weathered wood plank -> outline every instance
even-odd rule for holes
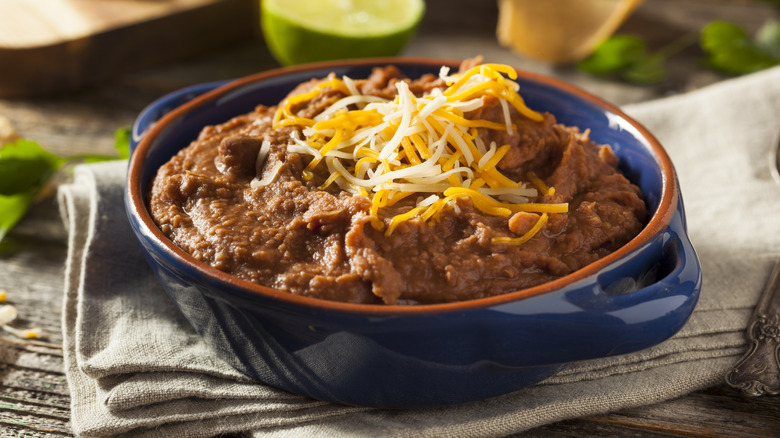
[[[17,436],[32,437],[50,436],[54,435],[63,436],[67,436],[72,435],[69,421],[56,418],[51,418],[39,413],[27,413],[20,410],[13,410],[7,411],[0,407],[0,431],[3,431],[4,436],[11,437],[10,430],[16,430]]]
[[[33,345],[29,344],[25,345],[14,345],[0,340],[0,345],[4,350],[2,355],[3,361],[25,369],[54,374],[64,374],[63,358],[61,349]]]
[[[704,437],[758,437],[775,438],[780,430],[780,398],[774,397],[752,398],[743,396],[724,384],[704,391],[700,391],[681,398],[662,403],[625,410],[610,414],[593,416],[561,422],[541,427],[517,436],[518,437],[559,437],[582,436],[641,437],[697,436]]]
[[[9,400],[4,398],[0,398],[0,412],[15,413],[24,413],[28,412],[33,413],[38,416],[50,418],[54,420],[58,420],[64,423],[69,423],[69,409],[60,407],[47,406],[43,406],[39,404],[31,404],[16,400]]]
[[[65,377],[62,373],[53,373],[20,367],[13,364],[0,364],[0,385],[13,389],[65,395],[69,394],[67,383]]]
[[[59,394],[47,392],[46,393],[24,389],[14,388],[3,386],[0,389],[0,400],[17,403],[25,403],[38,406],[65,409],[69,409],[70,405],[70,394]]]
[[[29,97],[76,88],[109,80],[122,72],[164,62],[250,38],[256,25],[255,20],[241,19],[256,14],[257,3],[250,0],[185,0],[162,2],[137,1],[109,2],[97,0],[65,0],[42,2],[14,1],[5,0],[4,13],[0,18],[0,56],[6,64],[15,66],[7,70],[0,80],[0,95]],[[232,23],[214,32],[214,23]],[[175,29],[176,38],[171,38],[171,29]]]
[[[0,436],[10,436],[30,437],[71,436],[72,432],[70,425],[70,399],[67,393],[63,394],[16,388],[6,386],[4,381],[0,379]],[[0,372],[2,372],[2,365],[0,365]]]
[[[621,426],[607,425],[592,421],[587,418],[560,422],[537,428],[527,432],[512,435],[507,438],[564,438],[587,437],[630,438],[663,438],[680,437],[680,434],[670,430],[658,431],[639,430]]]

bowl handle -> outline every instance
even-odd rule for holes
[[[678,211],[667,230],[659,236],[660,250],[649,248],[647,252],[640,251],[637,257],[650,257],[656,263],[645,264],[642,270],[620,280],[614,277],[620,275],[620,268],[601,277],[596,281],[601,292],[596,294],[609,301],[605,309],[603,302],[599,304],[600,311],[610,318],[615,318],[622,325],[614,349],[608,354],[613,355],[631,352],[654,345],[674,335],[687,322],[697,303],[702,281],[700,262],[686,233],[680,205]],[[609,335],[616,336],[613,330]],[[636,269],[627,266],[627,270]]]
[[[570,287],[555,292],[509,303],[498,309],[506,320],[506,331],[514,326],[513,318],[527,319],[544,326],[544,337],[535,332],[522,335],[517,348],[532,348],[538,344],[553,342],[566,344],[566,348],[549,349],[536,348],[536,356],[527,363],[562,363],[634,352],[657,344],[669,338],[679,331],[688,320],[696,305],[701,287],[701,272],[699,260],[686,233],[680,207],[668,227],[638,250],[622,258],[611,267]],[[490,320],[493,325],[498,317],[494,314]]]
[[[135,120],[132,127],[130,139],[130,152],[131,156],[139,143],[154,123],[167,114],[176,108],[192,100],[198,96],[225,84],[230,81],[216,81],[212,82],[199,84],[177,90],[167,94],[159,98],[148,105],[141,111]]]

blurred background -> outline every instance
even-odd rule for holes
[[[98,84],[127,84],[129,79],[165,75],[178,78],[181,86],[193,82],[238,77],[281,65],[268,51],[260,24],[260,0],[0,0],[0,97],[8,98],[53,95]],[[737,24],[750,34],[756,33],[763,24],[777,18],[777,0],[549,0],[542,2],[531,0],[420,0],[426,7],[421,21],[400,54],[408,56],[430,56],[460,59],[482,54],[489,61],[511,64],[524,69],[571,76],[566,68],[588,55],[597,44],[613,33],[628,33],[641,37],[649,50],[658,50],[680,38],[694,35],[680,58],[697,56],[696,34],[713,20],[727,20]],[[334,0],[330,3],[359,7],[360,0]],[[387,0],[371,3],[403,6],[408,0]],[[668,82],[659,86],[675,87],[673,70]],[[286,2],[305,5],[305,1]]]

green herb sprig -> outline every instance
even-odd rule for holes
[[[29,209],[40,192],[47,184],[55,173],[67,166],[81,162],[91,163],[95,162],[119,159],[125,159],[129,157],[129,141],[130,129],[122,128],[115,132],[115,148],[118,152],[118,156],[92,154],[74,155],[62,157],[48,151],[32,140],[21,139],[0,147],[0,242],[7,234],[21,219]]]
[[[593,75],[612,78],[640,85],[648,85],[662,81],[666,76],[665,62],[670,57],[690,46],[698,39],[699,44],[705,55],[704,65],[718,72],[734,75],[740,75],[771,67],[780,64],[780,22],[774,21],[766,22],[752,38],[746,31],[736,24],[724,21],[713,21],[704,27],[698,34],[687,35],[673,42],[669,45],[655,52],[648,51],[644,42],[641,38],[631,35],[615,35],[607,39],[598,46],[591,55],[577,64],[579,69]]]
[[[744,29],[735,24],[723,21],[714,21],[701,30],[701,46],[708,56],[705,62],[712,69],[728,74],[739,75],[749,73],[771,67],[780,64],[780,22],[768,22],[761,27],[752,39]]]
[[[612,77],[631,83],[642,85],[657,83],[664,79],[667,75],[665,63],[668,58],[694,44],[697,38],[695,34],[690,34],[682,37],[659,50],[654,52],[649,52],[643,40],[637,36],[631,35],[616,35],[607,39],[598,46],[591,55],[578,63],[579,69],[594,75]]]

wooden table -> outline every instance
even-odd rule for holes
[[[20,310],[20,327],[41,327],[47,337],[39,340],[21,340],[0,331],[0,436],[69,436],[69,393],[63,370],[60,324],[66,237],[53,196],[41,200],[0,245],[0,288],[8,291],[8,300]],[[0,114],[9,119],[23,137],[33,139],[57,154],[112,153],[115,129],[130,125],[143,106],[165,93],[193,83],[237,77],[277,66],[259,38],[216,51],[131,72],[93,88],[33,99],[0,100]],[[572,68],[553,68],[520,58],[495,43],[496,2],[430,0],[425,22],[404,55],[463,58],[481,54],[488,60],[561,77],[620,105],[691,90],[726,78],[701,68],[696,61],[701,52],[693,45],[669,61],[669,79],[648,88],[595,79]],[[517,436],[675,436],[684,435],[713,436],[755,436],[776,437],[780,432],[780,397],[745,398],[724,384],[665,403],[557,423],[523,433]],[[729,19],[753,32],[769,18],[780,19],[778,10],[761,1],[712,0],[647,0],[618,32],[639,34],[655,49],[699,28],[713,19]]]

